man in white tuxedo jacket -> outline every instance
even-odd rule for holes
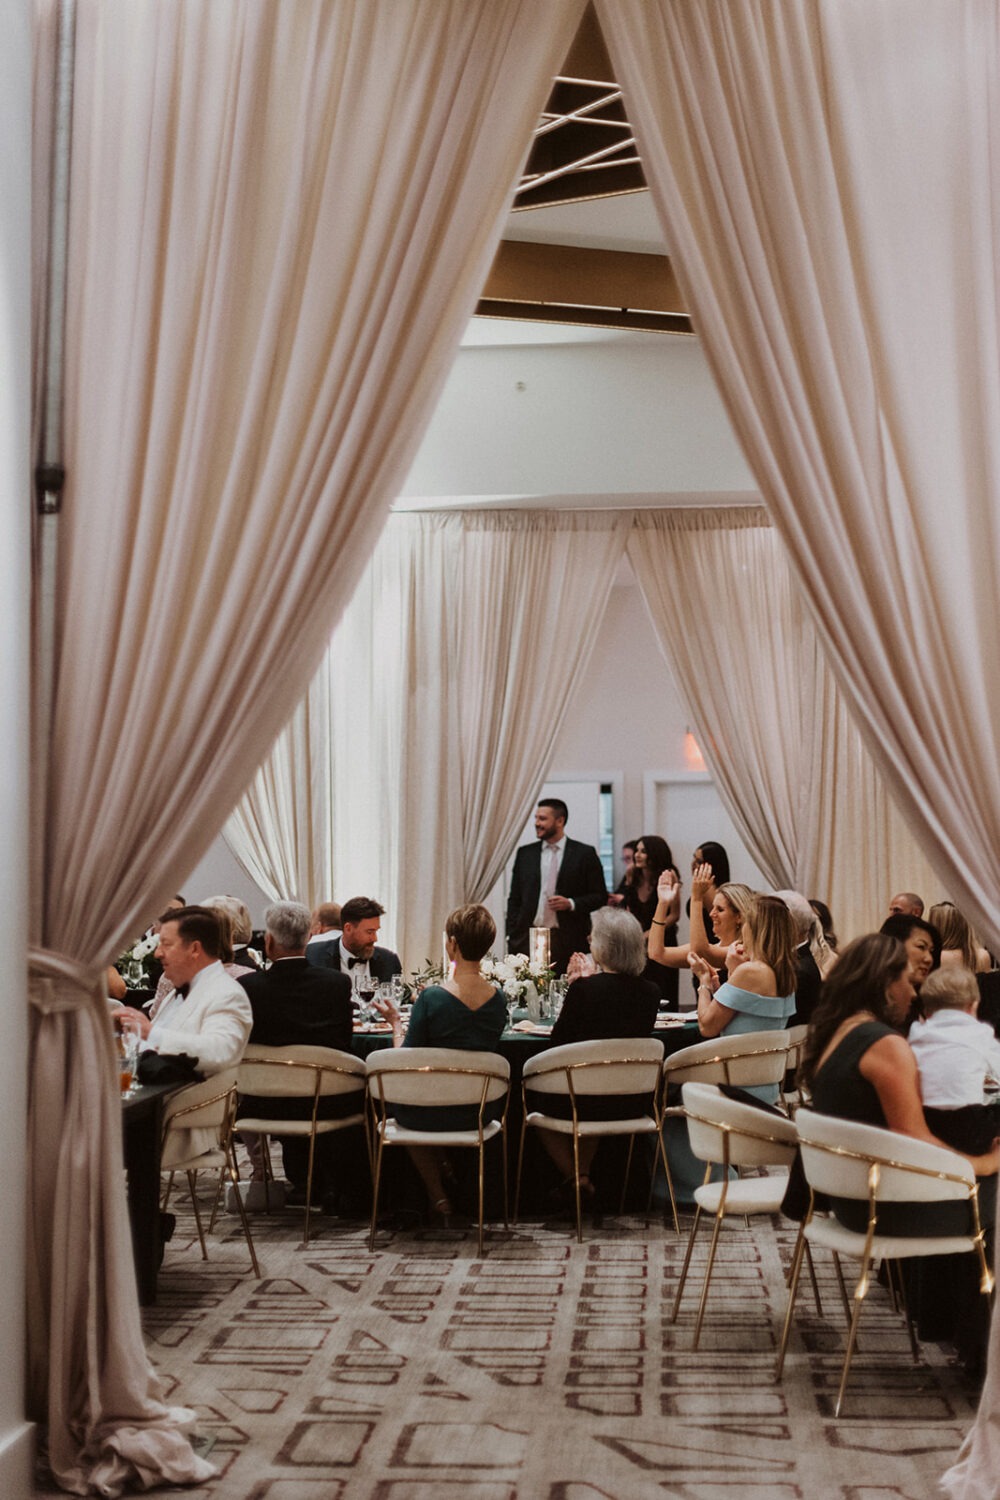
[[[235,1066],[241,1060],[253,1023],[252,1009],[245,989],[225,971],[219,957],[222,938],[216,914],[208,908],[193,906],[171,911],[162,919],[156,956],[162,963],[164,975],[172,986],[151,1019],[139,1011],[123,1011],[138,1023],[144,1038],[142,1048],[166,1054],[186,1054],[193,1059],[198,1070],[207,1076]],[[216,1145],[214,1131],[171,1132],[162,1157],[164,1166]]]

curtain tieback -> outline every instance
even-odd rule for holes
[[[29,1002],[41,1014],[71,1013],[88,1007],[95,988],[100,984],[101,969],[86,965],[67,955],[54,950],[31,946],[28,951],[29,971]]]

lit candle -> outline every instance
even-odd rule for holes
[[[531,927],[530,932],[530,957],[532,962],[548,967],[550,960],[550,929],[546,927]]]

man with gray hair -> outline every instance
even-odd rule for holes
[[[352,986],[348,976],[330,969],[314,967],[304,956],[312,920],[310,910],[298,902],[277,902],[265,914],[265,949],[270,968],[242,976],[240,982],[248,995],[253,1014],[250,1044],[273,1046],[310,1045],[350,1051],[353,1026]],[[287,1201],[304,1200],[308,1166],[308,1141],[287,1136],[281,1140],[285,1174],[293,1186]],[[288,1118],[309,1118],[312,1108],[312,1100],[244,1100],[241,1105],[242,1112]],[[314,1198],[322,1198],[332,1187],[327,1145],[332,1135],[318,1136],[314,1176]]]

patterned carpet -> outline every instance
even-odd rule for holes
[[[577,1246],[568,1225],[537,1222],[490,1234],[485,1257],[478,1258],[474,1234],[386,1233],[370,1255],[362,1227],[321,1218],[317,1239],[303,1249],[300,1212],[252,1219],[264,1278],[253,1280],[236,1218],[225,1216],[203,1263],[182,1200],[177,1232],[167,1251],[158,1304],[145,1315],[148,1346],[172,1400],[195,1406],[221,1478],[188,1494],[218,1500],[665,1500],[896,1500],[930,1500],[974,1413],[975,1393],[936,1345],[925,1346],[925,1364],[913,1366],[904,1329],[881,1287],[872,1291],[843,1420],[832,1420],[845,1326],[830,1266],[818,1265],[827,1323],[820,1321],[805,1285],[783,1386],[771,1381],[793,1228],[765,1221],[727,1226],[700,1350],[690,1353],[697,1284],[692,1285],[676,1326],[669,1319],[684,1240],[640,1218],[606,1219]]]

